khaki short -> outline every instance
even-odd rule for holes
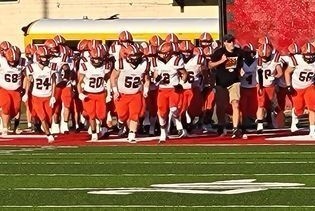
[[[232,103],[233,100],[235,100],[239,101],[240,99],[240,83],[238,82],[239,83],[235,83],[230,86],[226,88],[220,86],[216,86],[216,101],[217,105],[225,105],[227,103]]]

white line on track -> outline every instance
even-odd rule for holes
[[[203,162],[183,161],[185,162],[180,161],[176,162],[177,161],[167,161],[163,162],[159,161],[156,162],[152,161],[115,161],[101,162],[97,161],[93,162],[26,162],[22,161],[20,162],[0,162],[0,165],[99,165],[120,164],[134,164],[155,165],[163,164],[170,165],[252,165],[263,164],[261,165],[270,164],[315,164],[315,161],[239,161],[231,162],[227,161],[207,162]]]
[[[190,152],[168,152],[170,153],[162,152],[59,152],[43,153],[39,152],[29,153],[17,153],[12,155],[33,156],[63,155],[67,155],[71,156],[76,155],[281,155],[285,154],[290,155],[301,154],[305,155],[308,154],[310,155],[315,154],[315,151],[307,151],[296,152],[284,151],[278,152],[198,152],[194,153]]]
[[[94,187],[76,188],[70,188],[56,187],[52,188],[48,187],[43,188],[37,187],[36,188],[30,187],[26,187],[24,188],[14,188],[10,189],[6,188],[0,188],[0,190],[4,190],[23,191],[74,191],[93,190],[108,190],[108,189],[112,190],[113,188],[104,188]],[[281,189],[302,190],[315,190],[315,187],[268,187],[268,189],[272,189],[276,190]],[[127,189],[131,187],[121,187],[119,188],[114,188],[116,189]],[[141,189],[143,188],[138,188]],[[135,187],[134,189],[136,189]]]
[[[240,173],[224,173],[202,174],[180,174],[176,173],[172,174],[132,174],[83,174],[60,173],[52,174],[23,174],[7,173],[5,174],[0,174],[0,176],[18,177],[21,176],[25,177],[26,176],[31,176],[52,177],[59,177],[57,176],[66,177],[70,176],[73,177],[208,177],[215,176],[213,177],[222,176],[315,176],[315,173],[250,173],[246,174]]]
[[[8,205],[0,206],[0,208],[32,208],[36,207],[37,208],[175,208],[173,209],[180,208],[315,208],[315,205],[303,205],[299,206],[289,205],[199,205],[193,206],[186,205],[188,206],[182,205],[116,205],[112,204],[114,205],[37,205],[33,206],[29,205]]]

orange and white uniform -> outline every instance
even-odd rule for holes
[[[1,107],[3,113],[11,116],[12,117],[16,116],[20,110],[21,100],[21,95],[20,91],[22,87],[22,83],[23,73],[25,63],[25,59],[20,59],[20,63],[18,66],[14,67],[10,66],[5,58],[6,57],[1,57],[0,60],[0,109]]]
[[[246,62],[244,62],[243,66],[244,74],[241,78],[240,82],[241,90],[240,88],[241,95],[240,93],[241,98],[240,99],[240,108],[242,112],[244,117],[250,117],[254,118],[256,117],[257,107],[258,106],[257,99],[257,87],[256,89],[257,83],[256,77],[257,71],[257,59],[255,59],[252,64],[246,64]]]
[[[314,84],[315,70],[315,63],[313,63],[309,64],[305,62],[302,56],[303,55],[295,55],[290,57],[289,63],[289,67],[293,67],[294,69],[292,76],[292,86],[296,91],[296,95],[292,95],[293,104],[295,111],[296,115],[302,115],[304,111],[305,107],[306,107],[310,110],[315,111],[315,88]]]
[[[188,62],[184,64],[184,68],[186,69],[188,76],[187,75],[187,80],[183,85],[184,92],[182,94],[182,104],[181,113],[188,111],[189,115],[193,117],[198,116],[201,114],[202,106],[202,97],[201,93],[203,84],[203,80],[202,69],[205,65],[205,58],[201,55],[194,55]]]
[[[271,60],[267,62],[263,62],[259,57],[258,60],[258,71],[260,68],[263,72],[262,71],[263,79],[263,88],[264,86],[261,96],[260,94],[256,95],[258,96],[258,107],[262,107],[265,108],[272,103],[277,104],[276,94],[275,89],[275,83],[276,81],[274,75],[275,77],[276,71],[276,67],[281,64],[280,61],[280,55],[277,53],[272,55],[272,59]],[[257,82],[259,81],[258,78],[258,73],[256,77],[257,78]]]
[[[49,104],[50,99],[53,92],[52,87],[52,75],[56,73],[57,68],[57,64],[51,62],[49,66],[44,66],[43,69],[40,68],[39,63],[34,63],[29,65],[26,68],[26,75],[28,76],[32,76],[33,82],[32,90],[31,94],[32,106],[36,114],[41,121],[47,120],[45,121],[50,122],[51,122],[52,113],[52,109]]]
[[[72,101],[72,96],[71,81],[64,78],[66,74],[63,69],[63,65],[68,65],[70,66],[68,62],[68,56],[64,54],[61,54],[61,55],[57,57],[53,57],[51,60],[52,63],[56,63],[57,67],[55,75],[56,75],[56,90],[55,95],[56,101],[54,109],[56,114],[59,114],[61,110],[61,105],[62,105],[67,108],[70,108]],[[67,73],[67,74],[71,74],[69,73]]]
[[[184,62],[182,58],[178,56],[172,56],[169,61],[165,63],[157,58],[156,63],[156,67],[154,67],[158,74],[162,76],[162,78],[160,82],[159,83],[158,103],[158,112],[159,116],[165,119],[168,117],[169,109],[173,107],[179,109],[180,107],[180,94],[176,92],[175,91],[174,86],[180,84],[180,78],[178,70],[184,68]]]
[[[88,96],[83,102],[83,108],[88,117],[92,119],[96,118],[101,121],[101,120],[105,119],[106,115],[106,106],[105,102],[106,94],[105,89],[106,91],[105,75],[111,71],[113,67],[112,62],[106,62],[100,67],[96,67],[92,65],[90,61],[82,62],[79,69],[80,74],[84,75],[83,82],[83,93]]]
[[[135,67],[130,63],[125,60],[127,59],[119,59],[115,64],[115,71],[119,70],[119,76],[117,82],[117,88],[120,96],[115,102],[116,109],[118,117],[120,121],[124,122],[129,119],[129,120],[138,121],[143,109],[142,108],[145,104],[142,96],[143,84],[143,80],[145,76],[149,72],[150,64],[147,59],[143,59],[141,63],[136,67]]]

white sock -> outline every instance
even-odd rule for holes
[[[263,130],[263,123],[257,123],[257,130]]]
[[[315,125],[310,125],[310,134],[311,134],[315,135]]]
[[[180,118],[174,118],[175,122],[175,123],[177,130],[182,130],[183,128],[183,126],[180,120],[178,119]]]

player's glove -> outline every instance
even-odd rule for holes
[[[286,89],[287,94],[292,96],[293,94],[294,96],[296,94],[296,90],[291,86],[287,86]]]
[[[55,97],[51,97],[49,102],[49,106],[52,108],[53,108],[55,103],[56,103],[56,101]]]
[[[82,93],[79,93],[79,96],[78,96],[81,101],[84,101],[87,97],[88,96]]]

